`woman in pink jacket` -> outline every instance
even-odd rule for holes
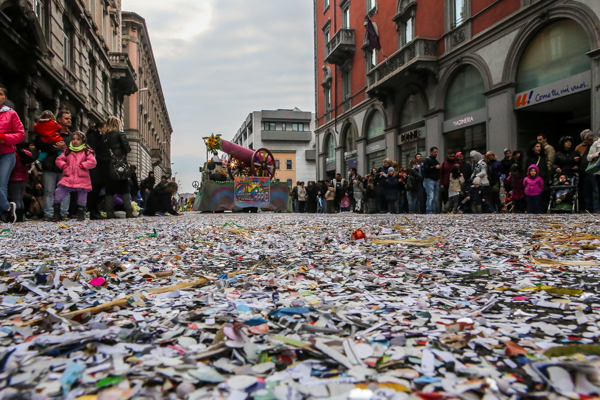
[[[25,133],[24,128],[16,112],[9,107],[4,105],[7,98],[7,90],[0,86],[0,221],[12,223],[16,222],[16,205],[9,202],[7,198],[9,178],[16,161],[15,155],[16,145],[22,142],[25,137]]]
[[[72,140],[68,149],[56,159],[56,164],[62,171],[62,178],[58,183],[54,198],[54,221],[61,221],[61,203],[64,198],[72,192],[77,192],[78,205],[77,216],[77,221],[85,221],[87,195],[92,188],[89,170],[94,168],[97,163],[92,149],[86,145],[85,136],[82,132],[75,132],[72,136]]]

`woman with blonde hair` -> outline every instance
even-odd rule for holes
[[[119,195],[123,201],[124,206],[127,218],[132,218],[133,214],[131,206],[131,199],[129,187],[129,176],[117,179],[112,176],[108,179],[106,188],[105,207],[108,219],[116,218],[114,211],[114,195]],[[105,142],[110,150],[112,159],[111,164],[115,159],[126,158],[131,149],[126,136],[122,129],[122,122],[117,118],[112,116],[107,119],[106,125]],[[107,171],[109,174],[113,171]]]

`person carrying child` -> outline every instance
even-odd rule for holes
[[[544,182],[542,178],[539,174],[539,167],[535,164],[531,164],[528,169],[528,173],[523,182],[527,205],[527,214],[538,214],[542,213],[542,208],[541,197],[544,187]]]
[[[449,178],[448,193],[448,201],[443,212],[450,213],[448,212],[457,213],[459,209],[459,204],[461,189],[465,181],[464,177],[461,171],[461,167],[459,164],[455,164],[452,168]]]
[[[48,144],[54,144],[64,140],[60,133],[63,128],[56,120],[55,116],[50,110],[46,110],[41,113],[36,122],[33,129],[35,134],[39,137],[42,142]],[[38,161],[42,162],[48,155],[48,152],[41,151],[38,157]]]
[[[61,202],[66,196],[72,192],[77,192],[78,196],[77,221],[85,221],[87,195],[92,188],[89,170],[94,168],[97,164],[93,150],[86,145],[86,140],[85,135],[81,132],[75,132],[72,136],[72,140],[68,149],[56,159],[56,164],[62,171],[62,178],[58,183],[54,198],[54,221],[60,221],[61,217]]]

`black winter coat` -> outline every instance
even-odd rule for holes
[[[579,161],[575,161],[575,157],[580,157],[580,153],[574,150],[573,148],[568,151],[563,150],[556,153],[555,156],[553,168],[555,170],[560,167],[562,173],[570,175],[580,170],[572,168],[579,165]]]
[[[127,155],[131,150],[128,140],[125,133],[121,131],[112,131],[105,134],[104,140],[107,146],[112,152],[114,156],[121,157]]]
[[[385,197],[387,201],[395,201],[398,199],[399,185],[399,180],[398,176],[388,176],[384,181],[383,178],[379,182],[383,184]]]
[[[96,129],[95,129],[88,133],[87,138],[87,144],[94,150],[96,159],[99,164],[103,163],[104,164],[109,163],[111,159],[111,155],[103,134]]]
[[[171,201],[172,194],[165,190],[166,185],[159,185],[151,191],[148,197],[146,205],[144,209],[144,215],[150,216],[154,216],[158,212],[169,213],[173,215],[178,215],[178,213],[174,210]]]

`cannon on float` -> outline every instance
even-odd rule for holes
[[[227,169],[228,173],[233,181],[237,177],[245,177],[250,176],[275,178],[276,168],[276,161],[272,153],[267,148],[261,148],[257,150],[248,149],[213,135],[213,136],[204,139],[209,151],[216,153],[216,150],[220,150],[228,155]]]

